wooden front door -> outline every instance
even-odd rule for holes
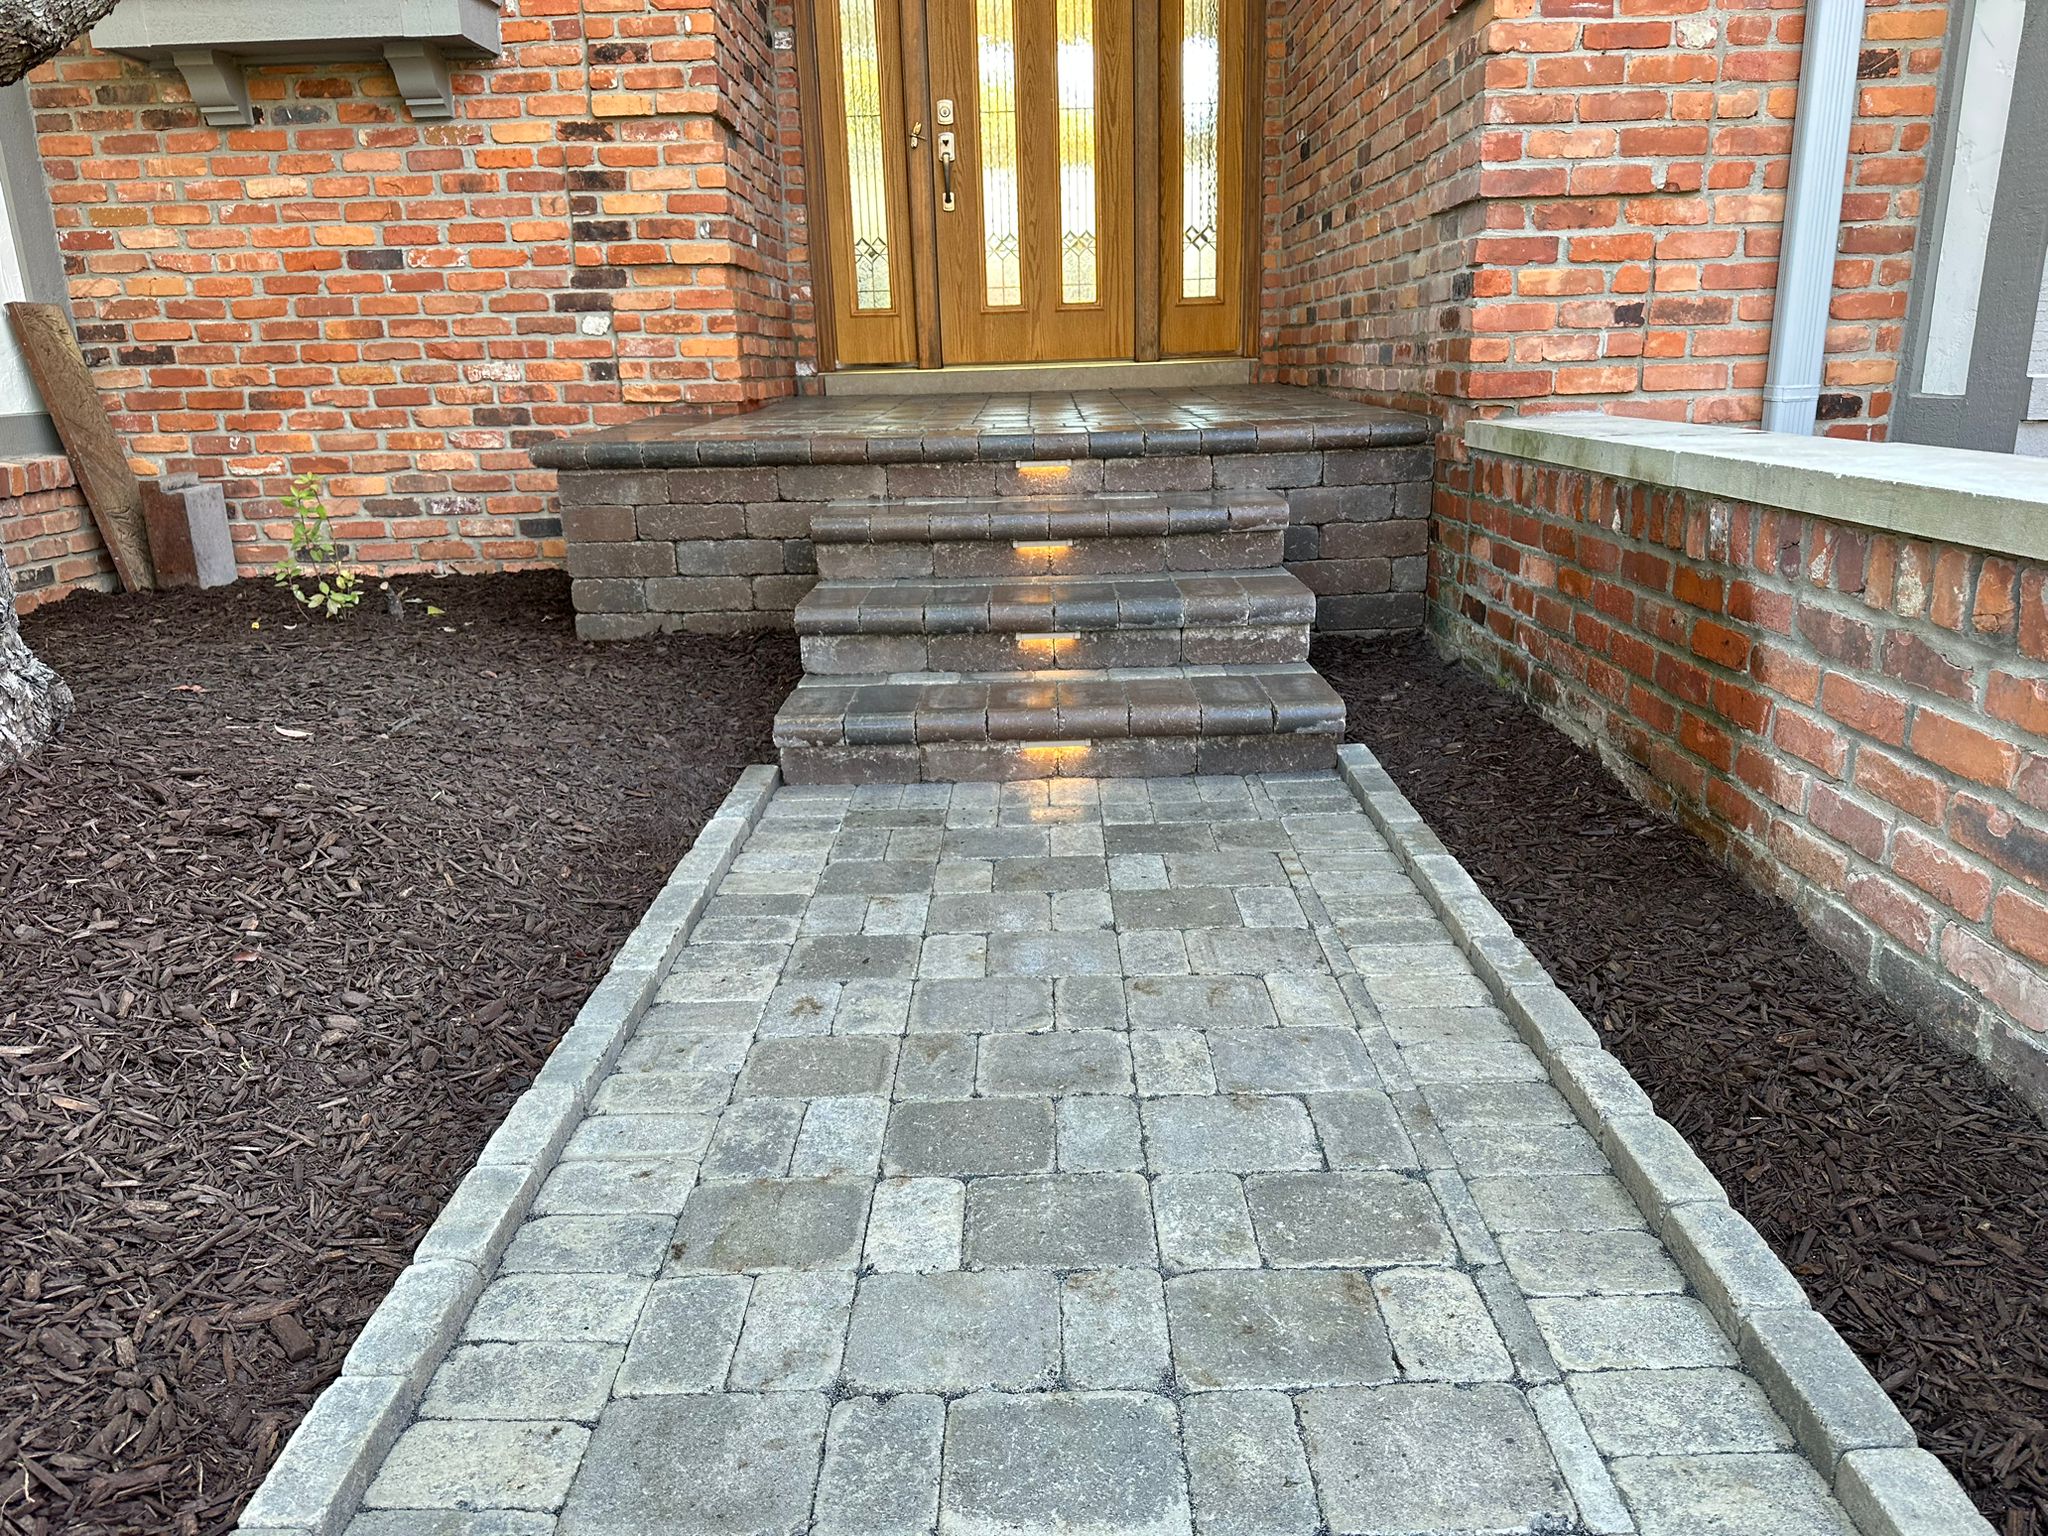
[[[814,249],[829,364],[990,364],[1231,354],[1243,348],[1250,230],[1251,0],[811,0],[811,56],[805,69],[819,228]]]
[[[1130,0],[928,0],[938,275],[942,334],[947,362],[988,363],[1132,357],[1133,343],[1132,75]]]

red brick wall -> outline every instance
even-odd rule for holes
[[[1272,0],[1269,152],[1268,357],[1284,380],[1327,385],[1384,403],[1417,404],[1417,386],[1433,390],[1449,425],[1506,402],[1539,409],[1609,408],[1706,422],[1758,419],[1795,104],[1803,10],[1749,0],[1473,0],[1462,9],[1394,6],[1391,25],[1369,10],[1317,0]],[[1871,0],[1820,409],[1830,432],[1881,435],[1896,372],[1946,12],[1944,0]]]
[[[1641,796],[1685,820],[1760,884],[1790,900],[1822,938],[1895,1001],[1967,1043],[2048,1107],[2048,567],[1834,524],[1807,516],[1478,454],[1439,479],[1430,613],[1437,632],[1593,742]]]
[[[1261,354],[1273,377],[1291,383],[1332,388],[1404,409],[1436,411],[1438,392],[1457,387],[1466,351],[1463,329],[1474,239],[1484,226],[1479,190],[1483,71],[1479,4],[1456,10],[1442,0],[1268,0]]]
[[[376,568],[488,569],[561,560],[552,474],[531,467],[530,441],[682,404],[724,409],[791,389],[796,353],[780,116],[790,54],[771,54],[765,0],[505,0],[502,58],[455,70],[456,118],[414,122],[383,64],[280,65],[249,70],[259,123],[221,131],[204,125],[175,72],[80,48],[38,71],[30,90],[82,341],[119,427],[145,474],[187,470],[227,485],[244,569],[261,569],[277,556],[278,500],[293,473],[322,474],[358,561]]]
[[[59,455],[0,461],[0,554],[14,575],[17,587],[16,611],[25,614],[76,589],[115,590],[118,584],[113,567],[67,459]]]

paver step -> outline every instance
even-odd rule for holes
[[[1261,568],[1278,564],[1289,516],[1285,499],[1270,491],[1180,492],[1176,493],[1109,493],[1001,498],[833,503],[813,515],[811,528],[819,572],[826,579],[1136,574],[1150,572]]]
[[[1315,611],[1314,594],[1286,570],[1154,574],[1149,576],[823,582],[800,602],[795,614],[806,671],[836,675],[900,671],[1009,671],[1059,667],[1124,667],[1304,661]]]
[[[805,677],[784,704],[773,727],[785,778],[794,783],[1009,779],[1302,771],[1332,764],[1343,729],[1343,702],[1312,667],[1296,663],[1267,666],[1060,669],[1021,673],[916,672],[840,678]]]

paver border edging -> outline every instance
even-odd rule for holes
[[[368,1483],[412,1412],[586,1107],[781,781],[776,767],[746,767],[627,939],[528,1089],[513,1104],[346,1355],[341,1375],[321,1393],[241,1514],[238,1530],[268,1536],[338,1536],[353,1518]]]
[[[1728,1204],[1724,1190],[1674,1127],[1658,1116],[1646,1094],[1402,794],[1367,746],[1350,744],[1340,748],[1339,773],[1510,1020],[1604,1152],[1654,1232],[1664,1240],[1696,1294],[1729,1335],[1804,1452],[1864,1536],[1996,1536],[1946,1468],[1923,1449],[1889,1397],[1823,1316],[1812,1309],[1802,1287],[1749,1223]]]

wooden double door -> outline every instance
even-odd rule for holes
[[[813,248],[828,359],[840,365],[1020,363],[1236,354],[1244,348],[1253,124],[1249,62],[1252,0],[811,0],[806,137],[813,176]]]

